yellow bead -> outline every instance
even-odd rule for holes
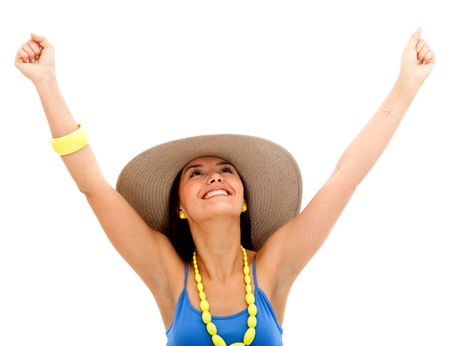
[[[256,330],[253,328],[249,328],[246,332],[244,336],[244,344],[246,345],[250,345],[253,341],[255,337]]]
[[[251,293],[252,292],[252,288],[251,284],[247,284],[246,287],[246,293]]]
[[[255,316],[257,313],[257,308],[255,304],[250,304],[248,307],[248,312],[251,316]]]
[[[255,316],[251,315],[251,317],[250,315],[247,321],[248,323],[248,327],[253,328],[255,328],[257,323],[257,320]]]
[[[200,307],[202,312],[204,311],[208,311],[209,309],[209,304],[206,300],[202,300],[200,303]]]
[[[249,316],[247,323],[249,327],[245,333],[243,342],[235,342],[229,346],[241,346],[250,345],[254,340],[256,332],[255,328],[257,323],[256,315],[257,313],[257,308],[255,304],[255,297],[252,291],[250,274],[250,270],[248,266],[247,255],[245,248],[241,244],[244,260],[244,281],[246,284],[246,294],[245,299],[248,305],[248,310]],[[196,281],[200,299],[200,308],[202,312],[202,319],[208,332],[212,337],[213,346],[227,346],[223,338],[217,334],[217,327],[212,321],[212,317],[209,311],[209,304],[206,299],[206,295],[204,291],[204,287],[201,281],[201,276],[198,270],[196,255],[196,251],[193,252],[193,261],[195,270],[195,274],[194,276]]]
[[[208,333],[213,336],[217,334],[217,329],[214,323],[213,322],[209,322],[206,326]]]
[[[216,334],[217,335],[213,335],[212,338],[213,344],[216,346],[226,346],[226,344],[224,340],[218,335]]]
[[[209,311],[204,311],[202,314],[202,319],[205,324],[209,324],[207,323],[211,322],[211,313],[210,315]]]

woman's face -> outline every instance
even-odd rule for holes
[[[242,210],[242,206],[244,202],[244,187],[239,175],[233,165],[218,157],[210,157],[200,157],[191,161],[183,168],[180,181],[179,190],[180,209],[185,213],[187,219],[198,221],[219,215],[234,215],[239,217]]]

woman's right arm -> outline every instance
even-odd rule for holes
[[[55,66],[54,51],[54,47],[42,36],[32,35],[32,38],[19,49],[16,56],[16,67],[27,77],[32,81],[38,93],[47,118],[48,124],[53,138],[66,135],[77,129],[77,124],[70,112],[64,100],[57,83],[54,67]],[[99,166],[89,145],[89,144],[82,149],[72,154],[61,156],[63,161],[81,192],[85,194],[90,194],[101,185],[105,184],[105,180],[101,173]]]
[[[168,288],[172,286],[172,280],[183,268],[183,264],[168,238],[163,234],[152,229],[146,223],[132,207],[104,178],[89,144],[78,151],[61,157],[79,189],[86,197],[91,207],[109,239],[116,249],[155,294],[159,291],[164,291],[167,296]],[[76,130],[77,124],[65,103],[57,83],[54,68],[54,48],[45,37],[32,34],[32,38],[18,50],[15,61],[16,67],[34,83],[44,109],[50,129],[53,138],[66,135]]]
[[[41,79],[35,86],[38,93],[47,118],[51,133],[53,138],[63,136],[69,134],[77,129],[77,123],[73,118],[64,100],[57,83],[55,75],[50,75]],[[64,163],[78,187],[79,190],[86,195],[92,194],[97,189],[106,183],[96,159],[88,143],[84,148],[71,154],[61,156]]]

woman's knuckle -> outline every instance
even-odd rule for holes
[[[40,51],[38,46],[34,41],[30,41],[29,44],[32,49],[36,52],[39,52]]]

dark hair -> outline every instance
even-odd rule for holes
[[[179,204],[179,196],[178,192],[180,184],[182,169],[177,175],[171,187],[169,203],[169,213],[168,236],[172,244],[179,255],[183,260],[189,262],[195,249],[195,245],[192,236],[187,220],[179,218],[178,208]],[[241,243],[244,248],[251,250],[253,250],[253,245],[251,237],[251,229],[250,212],[251,208],[248,204],[248,193],[244,181],[242,180],[244,188],[244,198],[247,202],[248,207],[247,211],[240,214]]]

